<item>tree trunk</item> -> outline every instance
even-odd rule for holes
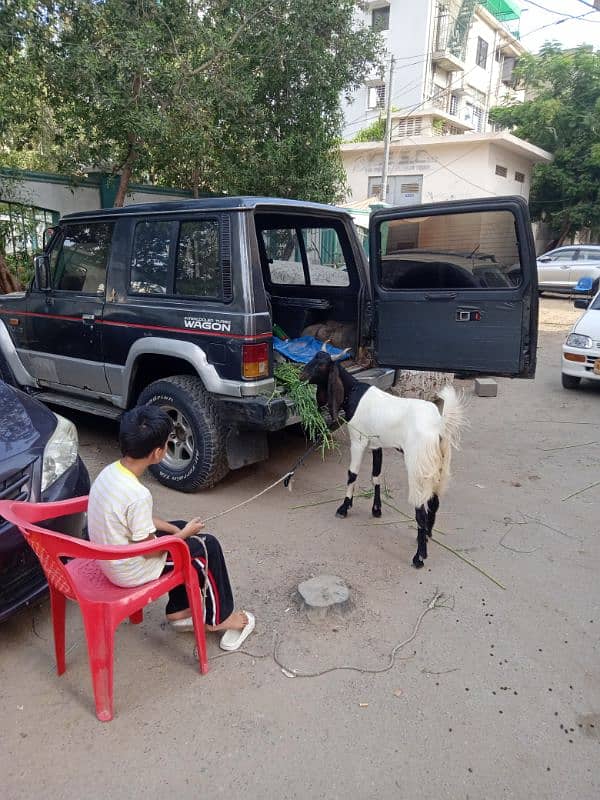
[[[4,256],[0,251],[0,294],[6,294],[17,291],[21,288],[18,280],[12,274],[9,270]]]
[[[567,237],[571,231],[571,223],[568,219],[563,225],[559,237],[556,247],[561,247],[564,243]]]
[[[114,204],[115,207],[123,207],[132,173],[132,166],[135,156],[135,155],[131,149],[130,153],[122,169],[120,177],[118,189],[115,197]]]

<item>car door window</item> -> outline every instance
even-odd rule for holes
[[[589,250],[584,249],[580,251],[579,260],[588,261],[600,262],[600,250],[593,250],[589,249]]]
[[[302,233],[307,260],[310,282],[311,286],[339,286],[344,287],[349,286],[350,282],[344,255],[338,234],[334,228],[322,227],[303,228]]]
[[[567,261],[571,261],[575,260],[578,252],[574,249],[569,249],[559,252],[561,253],[556,254],[556,258],[552,260],[554,260],[562,262]]]
[[[492,289],[518,287],[523,281],[513,214],[504,210],[484,213],[476,212],[433,216],[406,220],[397,218],[381,225],[381,284],[384,289],[395,290],[438,289]]]
[[[50,260],[52,287],[60,291],[70,291],[84,294],[103,295],[105,290],[106,272],[113,225],[110,223],[88,223],[84,224],[70,224],[63,227],[62,234],[51,254]]]

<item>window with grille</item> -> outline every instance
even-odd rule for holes
[[[476,59],[476,64],[485,70],[487,66],[488,50],[488,42],[478,36]]]
[[[381,109],[385,107],[386,99],[386,88],[384,83],[369,87],[368,104],[369,109]]]
[[[420,135],[422,131],[422,118],[406,118],[398,120],[394,130],[394,134],[399,137],[406,137]]]
[[[458,112],[458,107],[459,99],[457,95],[453,94],[450,96],[449,111],[450,114],[456,116]]]
[[[497,164],[495,168],[495,173],[496,175],[501,177],[506,178],[508,173],[507,167],[503,166]]]
[[[525,181],[525,174],[521,172],[517,171],[515,173],[515,181],[520,183],[524,183]]]
[[[384,31],[389,29],[390,6],[387,6],[373,9],[372,14],[372,29],[376,32]]]

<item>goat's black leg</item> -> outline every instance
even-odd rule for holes
[[[354,484],[358,474],[348,470],[347,493],[341,506],[337,509],[336,514],[337,517],[346,518],[348,509],[352,507],[353,501],[353,496]]]
[[[414,568],[420,568],[424,566],[423,559],[427,559],[427,544],[428,522],[428,513],[425,505],[415,508],[415,514],[418,530],[417,540],[418,544],[417,551],[412,561]]]
[[[431,537],[433,528],[435,524],[436,514],[439,508],[439,497],[435,494],[428,500],[427,507],[427,533],[429,537]]]
[[[373,458],[372,479],[374,490],[374,496],[372,510],[372,515],[375,517],[381,517],[382,512],[381,507],[380,477],[382,468],[382,448],[373,450]]]

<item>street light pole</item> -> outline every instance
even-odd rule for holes
[[[394,57],[392,56],[390,61],[389,78],[387,90],[387,103],[386,122],[384,142],[384,152],[382,176],[381,197],[382,202],[386,202],[387,198],[388,171],[389,165],[389,155],[391,136],[391,121],[392,99],[393,72],[394,70]]]

